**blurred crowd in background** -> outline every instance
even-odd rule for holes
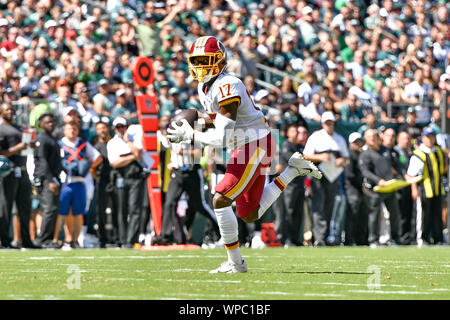
[[[96,123],[103,122],[113,131],[113,120],[120,116],[130,123],[138,123],[135,94],[143,93],[157,96],[162,132],[177,110],[191,108],[202,109],[197,92],[197,83],[190,78],[186,58],[192,43],[200,36],[211,35],[221,39],[228,51],[228,72],[236,75],[243,81],[255,102],[263,111],[271,127],[281,130],[280,149],[287,137],[289,125],[306,128],[308,135],[321,128],[321,115],[327,111],[333,112],[337,124],[336,129],[347,141],[351,133],[360,132],[362,139],[367,129],[377,129],[380,135],[390,127],[396,133],[409,132],[412,148],[419,142],[423,126],[432,127],[439,143],[448,154],[447,140],[441,124],[448,116],[446,107],[450,98],[450,54],[449,5],[447,1],[401,0],[364,1],[360,0],[260,0],[150,1],[130,0],[86,1],[72,0],[25,0],[21,1],[1,1],[0,6],[0,86],[2,103],[12,105],[16,113],[16,123],[24,128],[37,127],[38,116],[45,112],[55,113],[59,125],[64,124],[64,117],[73,109],[79,115],[81,134],[94,145],[97,140]],[[154,84],[143,89],[133,82],[132,70],[133,60],[138,56],[150,57],[154,70]],[[308,218],[305,214],[300,235],[307,234]],[[284,245],[285,236],[276,228],[278,240]],[[205,169],[206,183],[210,177]]]

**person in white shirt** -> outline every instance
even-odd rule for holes
[[[314,75],[312,74],[307,74],[305,77],[305,82],[304,82],[298,87],[297,92],[298,99],[300,104],[307,105],[311,102],[312,96],[314,93],[319,92],[320,88],[316,85],[314,83]]]
[[[423,72],[421,69],[417,69],[414,74],[414,81],[406,85],[404,90],[402,94],[402,98],[404,102],[414,104],[419,102],[422,101],[425,94],[425,90],[423,86]]]
[[[338,192],[338,181],[337,177],[347,163],[349,158],[349,153],[346,141],[341,135],[335,132],[336,118],[332,112],[326,111],[321,116],[322,129],[315,132],[310,136],[303,152],[304,158],[318,164],[319,169],[323,171],[325,177],[320,180],[316,179],[312,179],[312,188],[314,196],[312,206],[312,218],[314,245],[319,246],[326,245],[326,238],[329,232],[329,225],[335,201],[335,197]],[[333,168],[329,175],[324,169],[326,165],[329,168]]]
[[[311,120],[319,122],[321,121],[321,117],[319,113],[319,110],[322,106],[321,97],[319,93],[314,93],[312,96],[311,102],[307,105],[300,105],[299,110],[301,116],[307,121],[311,121]]]
[[[113,126],[115,130],[115,135],[107,144],[107,149],[108,159],[115,173],[115,190],[117,195],[118,207],[118,223],[119,243],[122,248],[132,248],[134,244],[139,242],[139,226],[144,194],[144,185],[146,176],[142,162],[144,162],[143,151],[140,144],[133,143],[133,137],[130,129],[130,134],[128,134],[128,123],[126,119],[122,117],[117,117],[113,122]]]

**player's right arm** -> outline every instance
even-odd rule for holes
[[[240,99],[231,99],[228,103],[225,101],[219,104],[220,106],[219,111],[216,116],[213,124],[211,118],[209,124],[213,125],[214,129],[210,129],[205,132],[201,132],[195,131],[193,135],[193,140],[196,142],[200,142],[204,144],[209,145],[216,147],[226,147],[233,133],[235,124],[236,122],[237,112],[240,105]],[[204,124],[207,125],[206,119]]]

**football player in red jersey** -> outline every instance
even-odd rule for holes
[[[168,131],[168,138],[173,142],[189,140],[211,146],[231,149],[231,155],[224,178],[216,185],[213,203],[223,241],[227,250],[228,260],[210,273],[234,273],[247,271],[247,266],[240,253],[238,237],[238,224],[231,205],[235,200],[237,214],[244,222],[253,222],[260,218],[279,196],[289,182],[299,175],[309,175],[319,179],[323,176],[311,161],[306,160],[298,151],[290,158],[288,167],[272,182],[265,186],[266,175],[276,151],[276,146],[262,111],[255,105],[242,81],[235,76],[224,72],[227,64],[227,56],[225,47],[216,37],[206,36],[197,39],[192,46],[188,58],[189,71],[192,77],[199,82],[198,91],[201,103],[209,116],[199,113],[199,119],[206,119],[206,124],[213,123],[214,127],[205,132],[195,131],[186,120],[181,120],[182,124],[178,126],[174,121]]]

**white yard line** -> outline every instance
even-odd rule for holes
[[[342,294],[338,294],[324,293],[325,294],[320,293],[306,293],[302,295],[311,297],[315,296],[320,297],[343,297],[346,296]]]
[[[433,292],[425,291],[386,291],[375,289],[373,290],[348,290],[348,292],[358,293],[362,293],[381,294],[391,294],[410,295],[422,295],[420,294],[429,295],[434,294]]]

